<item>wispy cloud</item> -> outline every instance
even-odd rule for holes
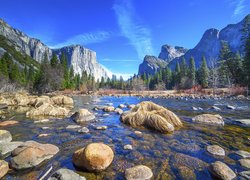
[[[70,38],[64,42],[51,46],[51,48],[59,48],[61,47],[70,45],[75,44],[86,45],[90,44],[99,43],[105,41],[111,37],[113,33],[108,31],[95,31],[93,32],[80,34],[75,36],[71,38]]]
[[[132,3],[131,0],[116,0],[114,5],[113,8],[115,12],[121,32],[121,34],[125,37],[129,39],[130,43],[135,49],[137,52],[138,58],[142,59],[146,54],[153,54],[152,43],[150,29],[146,27],[141,23],[140,22],[139,18],[137,17]]]
[[[240,0],[236,1],[231,1],[231,5],[234,5],[235,8],[234,9],[233,15],[232,15],[234,18],[243,13],[246,7],[245,0]]]
[[[105,70],[106,71],[109,78],[112,78],[112,75],[116,75],[118,79],[119,78],[120,78],[121,75],[125,81],[126,80],[127,80],[133,76],[133,74],[123,73],[121,73],[111,72],[106,66],[102,65],[101,65]]]

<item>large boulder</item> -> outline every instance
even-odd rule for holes
[[[153,177],[153,173],[152,170],[148,167],[143,165],[139,165],[131,168],[126,169],[125,172],[125,176],[126,180],[148,180],[152,178]]]
[[[37,108],[31,110],[27,112],[26,111],[26,116],[29,117],[43,117],[47,116],[58,117],[64,117],[68,115],[69,111],[67,108],[60,107],[45,103],[46,104],[43,104]]]
[[[224,121],[222,117],[220,115],[216,114],[217,115],[209,114],[200,114],[202,115],[198,115],[193,118],[192,117],[192,121],[199,123],[207,124],[216,125],[224,125]]]
[[[56,171],[56,172],[52,174],[52,176],[47,179],[49,180],[86,180],[86,178],[82,176],[79,175],[73,171],[68,169],[62,168]]]
[[[230,180],[235,178],[236,176],[236,175],[232,169],[228,167],[225,163],[219,161],[215,161],[217,162],[211,164],[209,169],[212,174],[213,175],[217,178],[224,180]]]
[[[113,150],[108,146],[102,143],[91,143],[84,148],[77,150],[73,155],[73,163],[76,167],[84,169],[86,169],[89,171],[96,171],[96,172],[104,170],[112,163],[114,156]]]
[[[74,104],[73,99],[70,97],[62,95],[57,95],[59,96],[54,96],[50,99],[54,102],[54,104],[58,105],[73,106]]]
[[[57,146],[50,144],[41,144],[34,141],[28,141],[22,144],[12,152],[12,157],[10,161],[10,166],[15,169],[19,170],[20,169],[24,169],[34,167],[38,165],[43,162],[43,161],[51,158],[56,154],[59,152],[59,148]]]
[[[178,116],[176,115],[172,112],[167,109],[152,102],[146,101],[145,101],[138,104],[133,108],[129,111],[122,114],[120,118],[121,122],[130,125],[134,127],[140,126],[144,126],[158,131],[163,133],[167,133],[172,132],[177,128],[182,127],[182,123]]]
[[[74,121],[78,123],[90,121],[95,119],[95,115],[90,112],[89,110],[85,109],[79,109],[77,113],[76,111],[71,117]]]
[[[30,102],[30,98],[27,93],[16,93],[13,98],[12,100],[12,104],[14,105],[23,106],[28,106]]]
[[[6,175],[9,169],[9,166],[7,162],[3,160],[0,160],[0,179]]]
[[[12,136],[9,131],[5,130],[0,130],[0,143],[4,143],[9,142],[12,140]]]

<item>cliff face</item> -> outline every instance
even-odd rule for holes
[[[147,55],[144,57],[143,64],[142,62],[139,66],[139,70],[138,74],[141,75],[143,75],[145,73],[150,75],[154,75],[159,69],[164,68],[167,66],[167,62],[154,56],[151,56]]]
[[[163,45],[161,49],[161,51],[158,57],[146,55],[144,58],[143,63],[140,64],[138,74],[141,75],[145,73],[148,74],[152,75],[156,73],[159,69],[164,68],[166,67],[168,63],[172,61],[173,59],[181,56],[184,55],[187,50],[186,48],[175,46],[175,47],[168,45]]]
[[[63,51],[68,58],[68,64],[73,66],[74,72],[81,74],[85,70],[89,74],[93,75],[97,79],[101,79],[101,77],[107,78],[108,74],[104,68],[97,62],[96,57],[96,52],[90,50],[79,45],[73,46],[64,47],[59,49],[51,49],[40,41],[40,40],[28,37],[27,35],[20,31],[11,27],[7,23],[0,19],[0,35],[1,35],[8,39],[12,46],[14,46],[16,50],[28,55],[38,62],[39,62],[40,64],[46,53],[49,59],[52,57],[52,53],[56,53],[60,57]],[[0,47],[3,53],[4,49]]]
[[[77,73],[81,75],[83,71],[86,71],[88,75],[89,74],[93,75],[95,78],[100,80],[102,76],[103,77],[108,77],[108,72],[97,62],[96,57],[96,52],[93,51],[83,47],[79,45],[75,45],[73,46],[69,46],[58,49],[54,49],[53,52],[54,53],[58,55],[60,57],[62,53],[64,53],[69,61],[68,64],[72,65],[73,68],[75,73]]]

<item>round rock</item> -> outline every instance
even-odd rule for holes
[[[221,147],[217,145],[210,145],[206,147],[206,149],[210,154],[218,156],[225,156],[225,150]]]
[[[217,162],[211,164],[209,169],[212,174],[213,175],[218,178],[221,179],[226,180],[230,180],[235,178],[236,176],[236,175],[232,169],[228,167],[225,163],[219,161],[215,161]]]
[[[108,146],[102,143],[91,143],[84,148],[77,150],[73,155],[73,164],[77,167],[81,168],[86,169],[89,171],[94,171],[98,172],[104,170],[112,163],[114,156],[113,150]]]
[[[125,176],[126,180],[148,180],[153,177],[153,173],[151,169],[148,167],[143,165],[139,165],[131,168],[126,169],[125,172]]]

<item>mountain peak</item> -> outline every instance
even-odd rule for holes
[[[183,47],[177,46],[172,46],[168,44],[166,44],[161,47],[161,51],[158,57],[159,58],[165,60],[167,62],[169,62],[175,58],[179,57],[183,55],[187,52],[187,49]]]

